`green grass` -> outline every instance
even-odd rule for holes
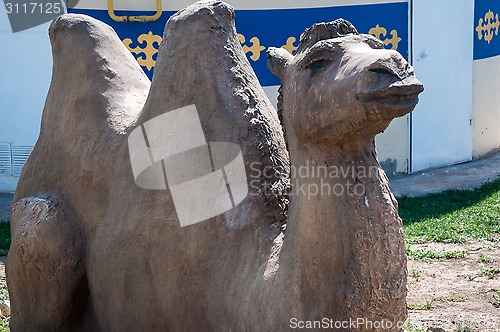
[[[445,298],[447,301],[452,302],[466,302],[468,300],[468,296],[464,295],[460,295],[454,294],[455,295],[450,295]]]
[[[500,308],[500,289],[492,288],[482,288],[479,292],[479,294],[486,294],[491,292],[492,294],[492,298],[490,302],[491,302],[494,307],[499,308]]]
[[[10,247],[11,241],[10,228],[10,224],[8,220],[3,220],[1,221],[0,222],[0,253],[1,255],[4,250],[6,250]]]
[[[499,290],[495,290],[497,291],[493,294],[493,299],[491,303],[497,308],[500,308],[500,292]]]
[[[399,212],[404,224],[405,232],[408,243],[416,243],[429,241],[451,243],[464,243],[471,239],[499,240],[500,236],[500,178],[495,181],[490,182],[475,190],[451,190],[422,197],[399,197]]]
[[[407,253],[409,259],[416,260],[421,260],[429,262],[429,261],[443,259],[455,259],[464,258],[466,255],[466,251],[449,251],[439,252],[431,250],[421,249],[412,249],[408,244],[406,249]]]
[[[8,320],[2,320],[0,323],[0,332],[10,332],[10,329]]]
[[[467,325],[468,324],[459,323],[456,328],[456,332],[474,332],[473,328]]]
[[[424,303],[407,303],[407,309],[412,310],[428,310],[432,309],[434,300],[432,298],[431,300]]]
[[[9,296],[7,286],[3,285],[1,286],[0,287],[0,300],[9,300]],[[2,319],[0,322],[0,332],[9,332],[10,330],[9,323],[9,319]],[[5,276],[1,276],[0,279],[2,279],[3,282],[5,282]]]
[[[403,331],[408,332],[427,332],[428,330],[427,328],[423,327],[413,326],[415,325],[409,322],[406,322],[404,326],[403,327]]]
[[[0,255],[6,255],[10,246],[11,241],[10,228],[10,224],[8,220],[2,220],[0,223]],[[9,319],[0,319],[0,332],[10,332]],[[0,288],[0,300],[9,300],[8,290],[6,285],[2,285]],[[5,283],[5,276],[1,276],[0,279]]]
[[[468,300],[468,296],[464,295],[456,294],[452,294],[447,296],[441,297],[434,297],[433,300],[435,301],[439,301],[458,302],[465,302]]]
[[[415,270],[413,270],[411,274],[411,277],[415,278],[416,281],[419,282],[421,277],[421,271]]]
[[[481,254],[479,260],[480,263],[489,264],[489,263],[493,263],[494,261],[495,260],[490,257],[484,254]]]
[[[482,277],[485,276],[489,278],[493,278],[495,275],[500,274],[500,269],[493,267],[489,267],[485,268],[481,268],[478,275]]]

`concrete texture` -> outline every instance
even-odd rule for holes
[[[128,132],[133,128],[146,99],[150,82],[133,56],[110,27],[94,19],[80,15],[61,15],[52,22],[49,31],[53,54],[53,76],[43,112],[39,138],[23,169],[15,194],[11,222],[12,242],[6,267],[8,285],[12,307],[11,331],[99,331],[94,322],[86,266],[82,263],[98,268],[91,250],[86,251],[86,235],[80,229],[92,232],[96,236],[105,234],[99,227],[106,223],[104,215],[115,203],[112,192],[121,196],[124,189],[134,185],[133,181],[127,181],[130,168],[126,142]],[[126,252],[122,252],[108,262],[115,261]],[[112,181],[117,187],[105,186]],[[117,178],[125,179],[121,183]]]
[[[500,151],[484,158],[456,165],[430,170],[410,175],[405,175],[399,176],[390,180],[390,186],[393,193],[397,198],[405,195],[411,197],[422,196],[431,193],[435,193],[450,189],[471,189],[479,187],[486,182],[493,181],[500,178]],[[6,219],[10,219],[10,212],[14,195],[6,193],[0,193],[0,220]]]
[[[288,310],[283,306],[277,306],[278,317],[319,317],[326,312],[336,321],[344,321],[351,317],[364,317],[371,321],[406,321],[406,259],[401,220],[398,215],[395,199],[389,189],[387,178],[376,159],[374,137],[387,128],[393,119],[404,116],[413,110],[424,87],[415,77],[412,68],[398,52],[386,50],[380,41],[370,36],[359,34],[349,22],[341,19],[332,22],[315,24],[303,33],[297,53],[293,56],[281,48],[268,49],[269,67],[282,81],[278,106],[290,154],[291,166],[297,169],[310,169],[318,175],[321,166],[345,171],[349,174],[318,176],[291,173],[292,194],[290,198],[289,215],[284,244],[280,256],[280,268],[276,276],[284,275],[288,289],[277,291],[282,284],[272,289],[276,298],[282,294],[293,303]],[[321,187],[321,194],[313,197],[301,195],[296,189]],[[350,184],[364,191],[349,192]],[[357,331],[373,331],[368,326],[358,327]],[[328,188],[336,188],[334,194],[329,194]]]
[[[303,191],[319,179],[314,176],[294,176],[288,204],[289,157],[278,116],[261,87],[243,51],[235,29],[233,8],[219,1],[195,3],[168,19],[151,86],[136,62],[113,31],[103,23],[83,15],[63,15],[52,22],[49,32],[54,54],[53,78],[43,113],[40,137],[22,172],[15,196],[11,222],[12,242],[7,263],[7,279],[12,305],[11,331],[287,331],[290,318],[315,319],[326,316],[338,322],[359,316],[371,321],[405,321],[406,259],[401,222],[385,176],[376,159],[374,136],[385,129],[395,117],[403,116],[413,109],[423,88],[409,65],[398,52],[384,49],[384,45],[373,36],[359,34],[345,19],[315,25],[305,32],[295,57],[280,48],[269,52],[271,69],[282,78],[282,111],[292,166],[311,168],[321,165],[340,170],[342,174],[326,176],[325,196]],[[139,125],[168,112],[195,104],[207,141],[239,144],[254,191],[235,208],[208,220],[181,228],[170,189],[149,191],[135,184],[130,162],[129,134]],[[192,200],[193,207],[204,204],[204,200]]]
[[[53,22],[49,31],[54,55],[53,77],[43,114],[40,137],[23,170],[15,196],[11,226],[13,239],[7,266],[7,277],[12,306],[11,331],[190,331],[259,330],[255,312],[266,305],[262,312],[273,313],[272,306],[278,299],[263,301],[267,294],[262,284],[267,262],[286,217],[286,188],[288,181],[288,155],[277,115],[261,87],[244,53],[236,34],[233,9],[220,1],[195,4],[171,17],[166,27],[151,85],[133,57],[109,26],[85,15],[62,15]],[[254,181],[251,194],[233,210],[188,227],[181,227],[170,190],[147,190],[136,185],[131,167],[128,142],[129,134],[138,126],[160,115],[195,104],[208,142],[231,142],[240,145],[247,171]],[[85,244],[85,252],[76,247],[82,240]],[[255,169],[277,171],[255,174]],[[66,273],[72,263],[75,273]],[[291,316],[282,316],[285,324]],[[205,202],[193,201],[198,207]]]
[[[285,138],[276,113],[263,91],[244,54],[236,34],[233,8],[221,2],[199,2],[173,15],[166,27],[151,87],[131,55],[109,27],[84,15],[62,15],[51,24],[50,34],[54,55],[54,75],[44,111],[40,136],[19,181],[12,218],[12,243],[7,264],[8,284],[12,302],[11,331],[244,331],[288,330],[289,318],[314,319],[326,316],[340,322],[359,316],[371,321],[404,321],[406,317],[406,258],[401,221],[387,179],[376,159],[374,139],[392,120],[412,112],[422,88],[411,67],[398,52],[384,49],[384,45],[372,36],[359,34],[346,20],[318,24],[305,31],[295,56],[282,49],[270,48],[268,55],[271,70],[282,79],[279,111],[285,127]],[[195,103],[208,141],[233,142],[240,145],[249,175],[255,170],[274,170],[256,177],[259,189],[274,188],[275,192],[255,191],[233,210],[189,227],[181,227],[170,190],[146,190],[135,185],[129,161],[128,134],[139,125],[167,112]],[[320,166],[340,170],[342,174],[327,176],[320,189],[335,188],[322,195],[301,191],[318,185],[316,177],[291,173],[290,204],[283,192],[289,182],[288,159],[295,168]]]
[[[410,175],[399,177],[391,180],[390,185],[392,191],[398,197],[405,196],[422,196],[426,194],[439,192],[450,189],[471,189],[476,188],[489,181],[493,181],[500,177],[500,151],[490,156],[477,160],[466,163],[426,171]]]

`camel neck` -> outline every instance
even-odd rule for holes
[[[401,222],[397,215],[397,203],[389,190],[387,178],[377,162],[373,141],[368,143],[348,146],[337,146],[330,149],[300,148],[295,150],[291,146],[290,155],[292,161],[289,215],[285,239],[283,268],[292,270],[296,282],[301,284],[301,294],[290,295],[299,297],[314,290],[307,288],[308,280],[321,280],[330,285],[332,289],[324,289],[325,293],[329,293],[331,301],[316,304],[325,309],[342,306],[346,298],[335,298],[339,294],[348,294],[356,301],[371,301],[375,295],[379,298],[390,298],[396,301],[404,301],[405,287],[401,266],[405,264],[404,245],[401,232]],[[375,290],[381,294],[371,294],[369,284],[375,280],[388,286],[382,290]],[[345,288],[343,292],[338,292],[339,288]],[[389,281],[386,276],[393,278]]]
[[[290,152],[291,162],[291,185],[289,218],[288,227],[292,235],[302,239],[310,237],[315,238],[319,233],[324,232],[331,234],[346,231],[346,237],[350,237],[353,230],[352,225],[357,223],[364,224],[366,219],[372,220],[380,218],[378,211],[387,207],[387,201],[378,199],[382,193],[388,193],[387,180],[376,159],[374,142],[347,146],[333,146],[329,149],[312,147],[302,147]]]

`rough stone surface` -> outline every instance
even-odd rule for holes
[[[280,306],[278,317],[286,316],[319,319],[328,313],[335,320],[344,321],[354,317],[375,321],[391,322],[395,326],[406,319],[406,256],[401,220],[398,215],[397,202],[389,189],[387,177],[377,161],[374,140],[375,135],[383,131],[393,118],[402,116],[413,110],[423,89],[422,85],[415,77],[412,68],[398,52],[385,50],[382,43],[371,36],[359,34],[351,24],[343,19],[332,22],[317,24],[305,31],[296,55],[292,56],[284,50],[273,48],[268,51],[269,68],[282,79],[279,102],[280,115],[283,120],[292,168],[291,177],[292,194],[295,188],[330,189],[329,194],[291,196],[288,222],[277,279],[289,281],[273,286],[274,298],[284,294],[287,301]],[[303,167],[318,171],[307,176],[293,170]],[[359,331],[373,331],[373,326],[357,326]],[[318,176],[324,169],[341,171]]]
[[[270,68],[282,78],[281,117],[285,124],[289,156],[277,114],[266,97],[245,56],[236,35],[233,9],[221,2],[199,2],[175,14],[167,23],[151,86],[132,56],[109,27],[89,17],[65,14],[51,23],[50,34],[54,57],[53,78],[44,110],[40,137],[22,173],[14,199],[12,222],[12,243],[6,268],[12,304],[11,331],[288,331],[290,319],[312,320],[327,317],[337,320],[353,317],[394,320],[405,319],[405,251],[397,205],[376,159],[373,139],[394,117],[404,115],[414,108],[421,88],[407,63],[396,52],[386,51],[376,39],[355,33],[355,28],[342,21],[317,26],[307,31],[296,56],[271,49]],[[195,103],[208,141],[237,142],[241,147],[248,174],[255,174],[255,168],[276,170],[257,177],[258,188],[234,209],[204,222],[181,228],[169,191],[139,189],[135,184],[128,156],[127,135],[138,125],[161,114]],[[311,184],[318,179],[291,173],[292,189],[287,219],[288,200],[284,194],[290,183],[289,158],[294,166],[359,166],[354,173],[325,179],[332,186],[350,179],[367,190],[361,196],[339,195],[310,196],[293,193],[299,186]],[[364,177],[359,173],[369,165],[375,168],[379,177]]]

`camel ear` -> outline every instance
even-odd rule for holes
[[[268,59],[267,66],[271,72],[277,76],[282,79],[284,75],[285,66],[290,62],[293,56],[285,49],[281,48],[269,47],[266,53]]]

